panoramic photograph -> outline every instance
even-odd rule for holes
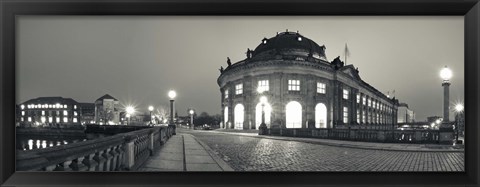
[[[464,172],[465,134],[464,88],[464,16],[458,16],[234,16],[18,16],[16,31],[16,171],[141,172],[192,172],[215,171],[237,172],[264,171],[368,172]]]

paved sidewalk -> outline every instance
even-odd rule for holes
[[[138,171],[234,171],[227,163],[214,154],[212,150],[205,144],[197,140],[192,135],[188,134],[177,133],[177,135],[172,136],[161,148],[140,167]]]
[[[380,150],[397,151],[425,152],[464,152],[463,148],[456,147],[449,145],[427,144],[412,144],[390,143],[362,142],[339,140],[324,139],[310,138],[290,137],[278,136],[273,136],[259,135],[253,132],[247,132],[237,131],[237,132],[218,130],[213,130],[211,131],[205,131],[207,132],[220,133],[236,135],[270,139],[290,141],[295,141],[309,143],[332,146],[353,148],[366,149]],[[186,129],[185,132],[189,132]]]

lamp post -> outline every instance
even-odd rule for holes
[[[174,129],[173,133],[174,135],[176,134],[175,129],[175,123],[174,125],[173,115],[174,99],[176,96],[176,92],[174,90],[170,90],[168,93],[168,97],[170,98],[170,121],[169,126],[172,126],[173,130]]]
[[[439,130],[440,135],[439,139],[440,143],[445,144],[451,144],[454,138],[453,135],[453,129],[449,119],[449,92],[450,80],[452,76],[452,72],[446,65],[440,72],[440,76],[442,79],[442,86],[444,90],[443,112],[443,120],[441,125],[440,126]]]
[[[260,100],[261,105],[262,109],[261,123],[259,127],[259,135],[263,135],[267,134],[267,127],[265,123],[265,112],[264,108],[266,103],[267,103],[267,97],[263,95],[264,89],[261,88],[263,87],[258,87],[257,90],[258,93],[262,95],[259,100]]]
[[[443,121],[445,122],[449,122],[449,93],[450,79],[452,76],[452,71],[446,66],[441,70],[440,75],[440,76],[443,80],[442,85],[444,89],[444,100],[443,107],[444,105],[443,112]]]
[[[191,123],[190,121],[191,125],[191,129],[194,130],[193,118],[194,110],[192,109],[190,109],[189,112],[191,119]]]
[[[154,109],[154,107],[153,106],[149,106],[148,109],[150,112],[150,126],[152,123],[152,112]]]
[[[135,109],[131,106],[127,106],[126,109],[126,113],[127,111],[126,117],[128,118],[127,122],[127,126],[130,122],[131,115],[135,112]]]
[[[459,134],[459,114],[463,111],[464,107],[462,104],[458,104],[455,106],[456,116],[456,123],[455,127],[456,131],[456,143],[458,142]]]

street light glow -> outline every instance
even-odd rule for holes
[[[461,104],[457,104],[455,107],[455,110],[458,112],[462,112],[464,108],[465,107]]]
[[[134,107],[130,106],[127,106],[126,109],[127,114],[133,114],[135,111]]]
[[[153,106],[149,106],[148,109],[150,112],[154,110],[154,107]]]
[[[451,80],[450,79],[452,76],[452,72],[446,65],[440,72],[440,77],[445,81]]]
[[[262,96],[261,98],[260,96],[260,102],[263,103],[267,103],[267,97],[266,96]]]
[[[189,110],[189,112],[192,116],[194,114],[194,110],[190,109],[192,110]]]
[[[437,119],[436,122],[438,124],[440,124],[441,120],[439,119]]]
[[[170,90],[168,93],[168,97],[172,100],[176,97],[176,92],[174,90]]]

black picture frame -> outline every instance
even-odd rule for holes
[[[478,116],[479,97],[478,88],[479,81],[480,5],[479,0],[303,0],[299,1],[289,0],[232,0],[228,1],[216,0],[197,1],[193,0],[143,0],[139,1],[129,0],[111,0],[103,1],[81,0],[0,0],[1,19],[0,63],[0,86],[2,90],[0,97],[0,182],[3,186],[138,186],[188,186],[192,185],[215,186],[300,186],[304,185],[317,186],[423,186],[478,186],[480,177],[480,159]],[[464,16],[465,24],[465,88],[466,137],[465,158],[465,172],[427,172],[423,173],[409,172],[384,172],[380,173],[366,172],[265,172],[200,172],[196,173],[180,172],[70,172],[15,172],[15,97],[15,18],[19,15],[207,15],[324,15],[353,15],[357,16],[376,15],[457,15]]]

